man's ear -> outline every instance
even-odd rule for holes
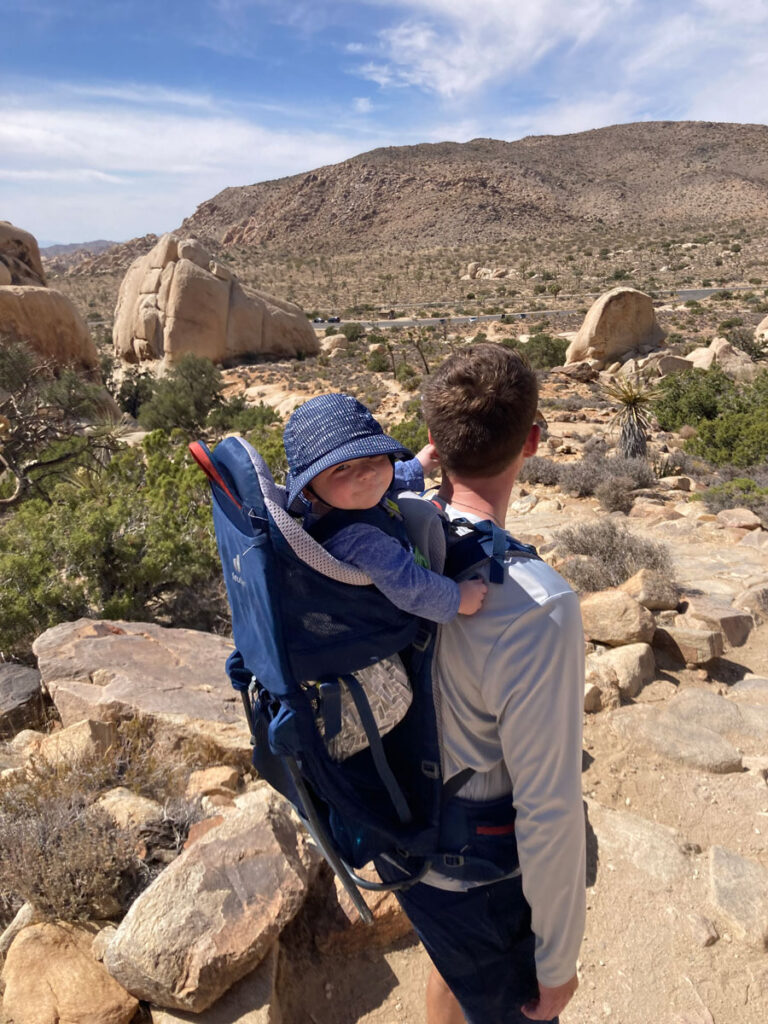
[[[534,423],[531,428],[528,436],[524,444],[522,451],[524,458],[528,458],[536,454],[539,444],[541,436],[541,429],[539,425]]]

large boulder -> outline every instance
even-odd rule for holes
[[[15,938],[8,952],[2,974],[5,990],[3,998],[3,1018],[21,1024],[129,1024],[139,1008],[138,1000],[124,989],[93,956],[91,950],[93,936],[88,930],[64,924],[38,923],[25,928]]]
[[[221,363],[252,354],[286,357],[318,353],[319,345],[315,332],[300,307],[261,293],[247,295],[231,271],[213,259],[197,240],[165,234],[150,252],[134,261],[122,282],[115,311],[114,342],[116,354],[127,363],[160,360],[170,367],[188,352]]]
[[[633,288],[617,287],[600,296],[590,308],[576,337],[566,352],[566,365],[586,360],[593,361],[592,365],[602,369],[631,352],[645,354],[660,346],[665,337],[665,333],[658,324],[651,298],[646,294]]]
[[[32,235],[5,221],[0,221],[0,344],[6,339],[22,341],[46,361],[58,366],[71,365],[86,372],[95,379],[100,378],[98,354],[85,322],[69,299],[61,293],[47,287],[37,242]]]
[[[756,341],[768,342],[768,315],[760,322],[755,329],[754,337]]]
[[[0,664],[0,740],[6,739],[25,729],[40,729],[46,722],[46,707],[45,698],[41,687],[40,674],[36,669],[12,663]]]
[[[199,1013],[215,1003],[231,986],[250,973],[269,954],[281,931],[301,907],[318,865],[318,856],[297,831],[286,802],[266,786],[241,797],[239,809],[224,816],[223,821],[187,848],[134,902],[104,953],[104,963],[112,975],[131,993],[156,1005]]]
[[[249,737],[239,698],[229,683],[223,664],[233,647],[225,638],[189,629],[169,629],[149,623],[81,619],[52,627],[40,636],[33,645],[44,684],[51,695],[65,727],[86,719],[110,723],[134,717],[152,726],[158,739],[162,737],[173,743],[196,737],[228,757],[247,763],[250,759]]]
[[[6,271],[0,279],[0,284],[16,284],[20,285],[45,286],[46,280],[36,239],[29,233],[5,221],[0,221],[0,273]]]
[[[98,375],[99,357],[85,322],[68,297],[61,293],[43,286],[10,285],[0,286],[0,336],[24,342],[43,359],[58,366],[71,365],[96,379]]]

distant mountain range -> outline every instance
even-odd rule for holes
[[[71,254],[80,252],[84,250],[94,254],[106,251],[119,243],[112,241],[100,239],[88,242],[63,244],[53,243],[45,243],[41,241],[39,244],[41,255],[48,258]]]
[[[710,230],[732,223],[768,226],[768,126],[703,122],[645,122],[610,127],[571,135],[529,137],[512,143],[489,139],[380,149],[303,174],[247,186],[227,188],[197,208],[179,229],[217,248],[260,246],[284,252],[389,250],[406,251],[440,246],[500,242],[541,232],[573,236],[586,227],[659,234],[691,229]]]
[[[328,251],[336,254],[421,251],[449,246],[480,246],[529,237],[574,237],[587,231],[608,237],[664,236],[745,226],[758,231],[768,230],[768,126],[702,122],[641,122],[558,136],[532,136],[512,143],[490,139],[376,149],[337,164],[289,177],[225,190],[200,205],[177,229],[178,233],[197,236],[215,252],[252,248],[293,256]],[[98,252],[111,244],[103,241],[76,246],[93,254],[81,260],[65,255],[75,273],[112,273],[124,269],[157,240],[153,234]],[[46,247],[43,255],[56,257],[53,251],[73,246]]]

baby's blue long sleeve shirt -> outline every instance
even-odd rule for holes
[[[407,551],[397,539],[368,524],[355,523],[341,529],[324,543],[324,547],[337,559],[353,565],[370,576],[373,583],[393,604],[405,611],[438,623],[447,622],[458,613],[460,597],[458,585],[448,578],[418,565],[412,552]],[[423,471],[417,458],[395,463],[393,482],[385,498],[395,500],[398,493],[405,490],[420,491],[424,488]]]

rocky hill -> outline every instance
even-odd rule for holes
[[[307,173],[247,186],[227,188],[203,204],[182,224],[182,231],[215,246],[266,246],[272,250],[358,252],[372,249],[406,251],[442,246],[490,243],[547,232],[570,236],[590,226],[613,231],[667,232],[695,228],[706,230],[741,222],[768,224],[768,126],[693,122],[645,122],[610,127],[571,135],[530,137],[512,143],[483,138],[468,142],[383,148]]]

